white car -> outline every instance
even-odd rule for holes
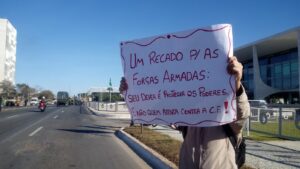
[[[264,109],[268,108],[267,102],[264,100],[248,100],[251,107],[262,108],[266,108]]]
[[[36,97],[33,97],[30,101],[30,105],[38,105],[39,101],[40,100]]]

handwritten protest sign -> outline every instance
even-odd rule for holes
[[[124,71],[124,75],[128,84],[128,89],[124,96],[131,114],[134,123],[153,124],[173,124],[189,126],[216,126],[231,122],[236,119],[235,82],[235,78],[226,72],[227,60],[233,53],[232,36],[232,27],[228,24],[219,24],[204,28],[197,29],[130,41],[121,42],[121,57]]]

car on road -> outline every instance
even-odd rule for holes
[[[59,91],[57,94],[57,99],[56,97],[57,103],[56,101],[57,106],[64,105],[68,105],[69,103],[69,96],[68,92],[64,91]]]
[[[274,118],[274,111],[268,107],[268,105],[266,101],[264,100],[248,100],[251,108],[255,109],[255,112],[258,112],[254,114],[257,115],[258,115],[259,120],[262,124],[266,124],[267,123],[269,119]]]
[[[268,108],[268,105],[266,101],[264,100],[248,100],[251,107],[260,108]]]
[[[36,97],[32,97],[30,101],[30,105],[38,105],[39,103],[39,99]]]
[[[57,101],[55,100],[48,100],[47,103],[49,105],[55,105]]]
[[[7,99],[5,103],[6,106],[15,106],[16,104],[16,99]]]

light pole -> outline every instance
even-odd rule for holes
[[[111,87],[109,91],[110,97],[110,104],[111,102]]]
[[[111,94],[112,88],[111,77],[109,83],[109,89],[108,87],[110,98],[110,104],[111,102]]]

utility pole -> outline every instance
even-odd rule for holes
[[[110,104],[111,102],[111,94],[112,88],[111,77],[109,83],[109,89],[108,87],[109,91],[110,99]]]

